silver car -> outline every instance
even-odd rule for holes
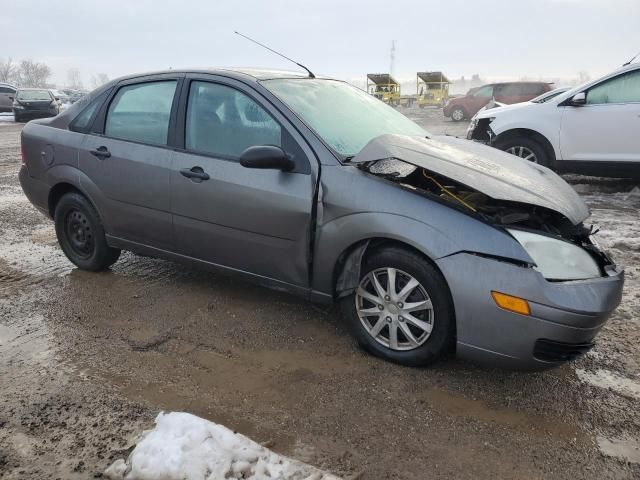
[[[358,343],[369,352],[405,365],[426,365],[454,351],[459,357],[520,369],[543,369],[577,357],[593,346],[593,340],[621,299],[624,272],[595,243],[592,229],[583,223],[589,216],[588,209],[571,187],[552,171],[480,144],[450,137],[434,137],[396,111],[343,81],[272,72],[212,71],[172,71],[132,76],[115,80],[88,95],[55,118],[30,122],[23,128],[21,184],[31,202],[54,221],[60,246],[72,262],[84,270],[101,271],[116,262],[122,249],[240,275],[276,289],[287,290],[317,302],[337,302]]]

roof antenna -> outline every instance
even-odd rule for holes
[[[309,78],[316,78],[314,74],[305,66],[282,54],[263,44],[237,31],[233,32],[256,44],[282,57],[286,59],[307,71]]]
[[[622,65],[624,67],[630,64],[639,56],[640,56],[640,52],[638,52],[632,59]]]

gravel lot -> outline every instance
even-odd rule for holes
[[[429,369],[404,368],[367,356],[356,348],[334,309],[320,308],[289,296],[234,279],[186,268],[169,262],[124,254],[111,271],[98,274],[77,271],[58,249],[52,224],[27,202],[18,183],[20,125],[0,120],[0,435],[0,479],[97,478],[115,458],[126,456],[141,431],[150,427],[159,410],[187,411],[230,427],[279,452],[349,478],[368,479],[401,478],[617,479],[640,478],[640,192],[632,182],[574,177],[568,178],[593,209],[593,222],[601,227],[600,241],[628,271],[623,303],[600,335],[597,347],[578,362],[547,372],[531,374],[484,369],[452,358]],[[402,110],[433,133],[463,134],[466,126],[445,120],[438,109]]]

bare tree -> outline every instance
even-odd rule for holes
[[[48,65],[30,60],[22,60],[19,69],[19,82],[21,86],[28,87],[44,87],[47,85],[47,81],[51,75],[51,70]]]
[[[6,61],[0,60],[0,82],[8,83],[12,83],[17,82],[18,78],[18,66],[13,61],[10,56]]]
[[[99,87],[105,84],[110,80],[108,76],[104,73],[99,73],[97,74],[92,76],[91,82],[92,86],[94,89]]]
[[[83,85],[81,75],[79,69],[75,68],[70,68],[67,73],[67,84],[70,88],[74,89],[79,90],[83,89]]]

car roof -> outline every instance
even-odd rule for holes
[[[304,72],[272,69],[246,68],[213,68],[173,69],[145,72],[123,76],[113,80],[117,82],[143,77],[155,75],[183,73],[197,73],[228,76],[245,79],[262,80],[281,78],[310,78],[308,74]],[[319,76],[316,78],[329,78]]]
[[[17,89],[20,91],[50,91],[51,89],[44,87],[21,87]]]

